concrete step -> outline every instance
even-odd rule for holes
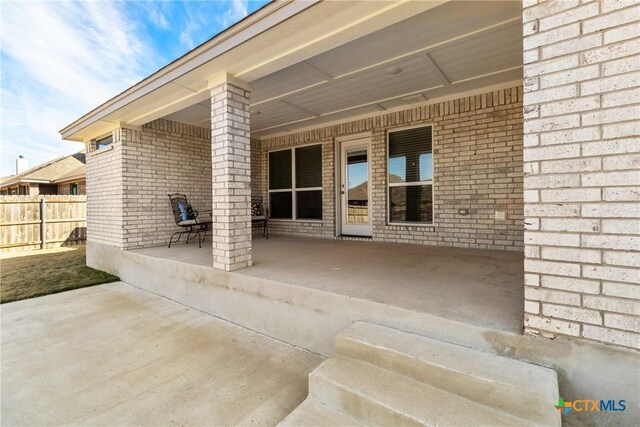
[[[414,334],[366,322],[357,322],[336,337],[336,355],[344,356],[363,361],[501,411],[506,412],[539,425],[561,425],[560,413],[553,407],[559,396],[557,376],[555,370],[440,341]]]
[[[311,397],[309,397],[282,421],[277,425],[283,427],[299,427],[303,426],[324,427],[334,427],[338,426],[351,427],[361,427],[366,425],[357,421],[348,415],[334,409],[332,409]]]
[[[499,426],[534,426],[534,423],[469,400],[457,395],[370,364],[339,355],[326,361],[309,375],[309,396],[336,410],[347,414],[365,424],[372,425],[394,426],[398,425],[407,426],[441,425],[470,426],[484,425]]]

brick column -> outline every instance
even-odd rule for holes
[[[252,266],[252,252],[250,206],[251,191],[250,187],[251,177],[249,94],[249,93],[250,92],[225,78],[211,85],[212,168],[213,250],[213,268],[230,271]]]
[[[640,349],[640,199],[637,192],[640,181],[640,129],[639,112],[640,64],[637,54],[640,41],[636,27],[640,22],[640,6],[634,1],[549,1],[527,0],[523,2],[524,48],[524,135],[525,266],[525,331],[546,336],[567,335]]]

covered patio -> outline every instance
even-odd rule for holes
[[[236,274],[375,302],[498,330],[520,332],[522,324],[523,288],[522,253],[515,252],[421,246],[403,244],[280,236],[273,236],[269,239],[253,238],[254,266],[236,271]],[[210,267],[211,261],[210,242],[205,242],[201,248],[195,243],[139,249],[130,252],[159,259]]]
[[[523,322],[523,100],[521,7],[516,3],[399,2],[271,3],[236,26],[230,40],[219,36],[115,98],[108,108],[101,108],[61,131],[64,138],[84,141],[88,148],[88,266],[114,273],[128,283],[321,354],[331,354],[335,335],[356,320],[369,320],[415,332],[437,334],[436,328],[477,336],[487,330],[521,333]],[[211,244],[166,247],[182,216],[173,216],[167,194],[184,193],[195,209],[211,220]],[[255,237],[251,227],[256,198],[268,208],[270,240]],[[250,32],[257,23],[274,25],[255,34]]]

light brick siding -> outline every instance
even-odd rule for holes
[[[213,267],[228,271],[244,268],[252,265],[252,244],[250,203],[251,193],[251,158],[249,92],[244,89],[230,83],[224,83],[211,89],[211,143],[213,178],[212,188],[214,201],[213,208]]]
[[[97,242],[123,249],[123,182],[122,143],[119,130],[114,135],[114,142],[110,149],[88,152],[86,158],[87,211],[87,243]]]
[[[88,216],[88,239],[128,249],[166,245],[171,234],[177,230],[169,203],[168,194],[178,192],[186,194],[195,209],[207,215],[206,211],[211,210],[211,155],[210,130],[165,120],[157,120],[144,125],[140,130],[119,129],[114,132],[113,148],[102,152],[91,152],[87,158]]]
[[[40,193],[39,184],[29,184],[29,195],[33,196],[41,194]]]
[[[525,74],[524,88],[525,140],[524,156],[525,220],[527,227],[525,234],[525,328],[528,332],[552,336],[557,334],[570,335],[640,349],[640,191],[640,123],[638,116],[640,109],[640,5],[632,1],[529,1],[523,10]]]
[[[371,166],[372,170],[372,190],[373,240],[380,241],[480,248],[522,250],[523,228],[522,157],[522,87],[512,88],[406,110],[261,141],[261,170],[254,166],[252,179],[261,181],[261,194],[267,198],[267,156],[269,150],[314,142],[323,144],[323,218],[322,222],[300,221],[271,221],[270,228],[271,232],[319,237],[335,237],[335,139],[350,134],[369,133],[372,138]],[[387,131],[418,124],[433,125],[434,173],[434,226],[399,226],[387,224]],[[494,220],[496,210],[508,213],[505,221]],[[458,209],[469,209],[469,215],[458,215]]]
[[[269,224],[269,233],[322,238],[333,238],[335,234],[335,162],[335,146],[333,138],[321,138],[310,140],[301,140],[297,137],[304,137],[302,133],[289,136],[260,141],[256,141],[260,148],[258,157],[260,167],[253,168],[252,178],[261,183],[260,187],[252,187],[252,192],[257,190],[268,204],[268,152],[272,150],[293,147],[311,142],[322,144],[322,197],[323,201],[322,212],[323,220],[301,220],[297,221],[279,220],[271,220]]]
[[[144,125],[140,131],[125,130],[129,136],[123,147],[124,201],[124,247],[128,249],[148,247],[167,244],[170,236],[177,228],[169,202],[168,194],[178,192],[186,195],[194,208],[203,216],[208,216],[211,209],[211,156],[210,133],[208,129],[165,120],[157,120]]]
[[[71,193],[71,184],[75,182],[65,182],[67,183],[62,183],[58,184],[58,194],[61,195],[70,195]],[[77,187],[78,191],[77,195],[85,195],[86,193],[86,184],[84,181],[80,181],[78,182],[77,183]]]

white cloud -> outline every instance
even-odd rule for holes
[[[248,15],[247,0],[233,0],[229,2],[130,2],[117,0],[105,1],[14,1],[0,0],[1,14],[2,86],[0,143],[1,175],[14,173],[14,159],[20,154],[27,156],[32,166],[61,155],[68,154],[83,148],[81,144],[62,141],[58,133],[60,129],[156,70],[179,49],[178,45],[190,49],[221,29],[229,26]],[[153,29],[160,29],[166,34],[180,34],[161,41],[162,46],[155,44]]]
[[[186,12],[187,17],[186,21],[183,25],[183,28],[179,35],[180,43],[188,50],[193,49],[197,44],[195,40],[197,34],[201,29],[202,24],[203,26],[202,18],[200,14],[193,14],[188,9]]]
[[[2,6],[2,34],[0,40],[3,60],[2,103],[2,176],[13,172],[13,161],[18,154],[26,154],[32,166],[58,155],[70,153],[82,149],[82,144],[62,142],[58,132],[63,126],[140,80],[155,65],[136,33],[138,29],[126,14],[121,4],[109,2],[4,2]]]
[[[151,8],[149,11],[149,17],[152,23],[158,27],[164,30],[168,30],[170,26],[163,12],[155,8]]]
[[[226,29],[248,15],[248,4],[247,0],[230,0],[232,1],[218,2],[221,8],[212,13],[210,8],[205,8],[201,3],[199,8],[197,6],[186,9],[186,19],[182,26],[179,38],[182,45],[188,49],[192,49],[207,38],[211,36],[210,31],[211,27],[216,27],[220,30]]]
[[[224,28],[226,28],[242,19],[247,16],[248,12],[247,7],[247,0],[232,0],[231,4],[231,8],[225,11],[222,22]]]

